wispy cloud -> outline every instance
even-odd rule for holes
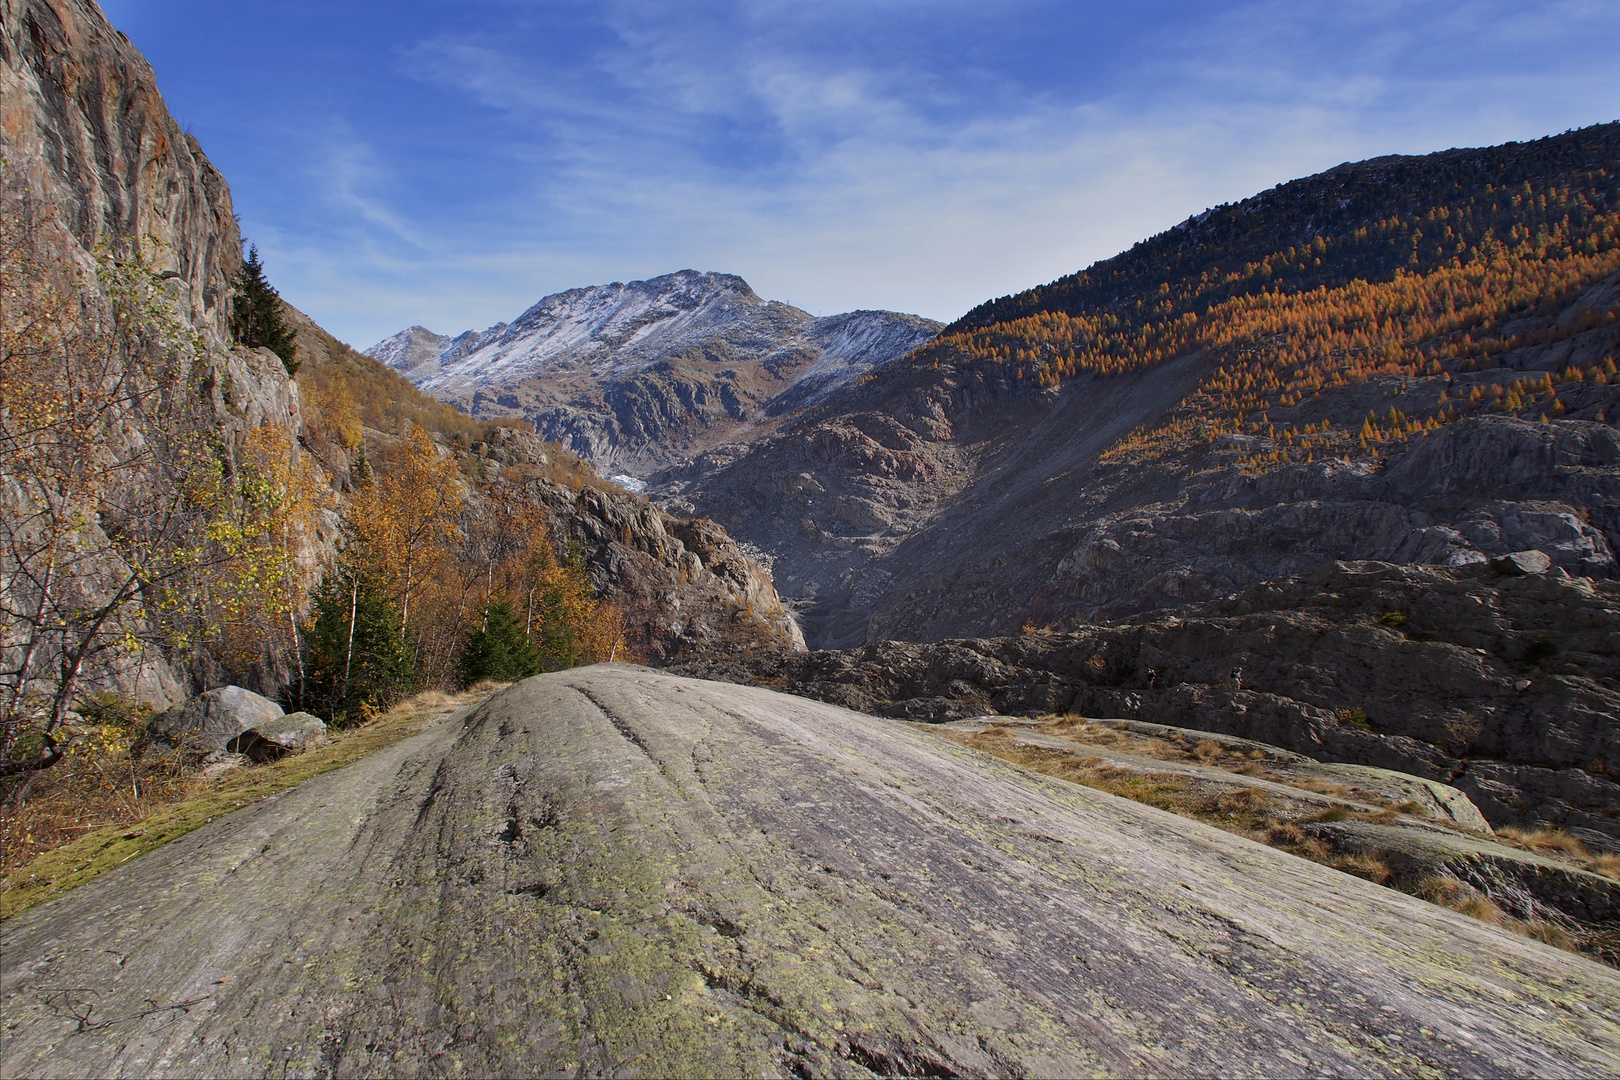
[[[1212,5],[1155,0],[1128,6],[1023,0],[997,5],[887,0],[847,3],[480,0],[451,7],[401,5],[385,45],[359,23],[349,47],[372,65],[337,93],[288,105],[280,176],[230,175],[246,222],[269,254],[282,289],[336,331],[364,345],[413,321],[451,331],[510,317],[547,291],[692,267],[740,272],[762,293],[822,312],[883,305],[949,319],[980,300],[1067,273],[1207,207],[1347,159],[1535,136],[1620,115],[1620,70],[1603,44],[1620,38],[1620,9],[1601,3],[1258,2]]]

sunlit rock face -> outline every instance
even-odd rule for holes
[[[769,1076],[1206,1075],[1217,1060],[1257,1075],[1408,1073],[1561,1076],[1613,1075],[1620,1058],[1614,970],[1480,921],[1185,818],[1003,763],[922,729],[771,691],[675,677],[621,664],[540,675],[388,749],[231,815],[4,923],[0,960],[7,1026],[0,1061],[5,1076],[235,1074]],[[74,1033],[74,1011],[121,1026]]]

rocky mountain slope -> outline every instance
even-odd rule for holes
[[[541,433],[605,470],[639,477],[713,445],[770,429],[774,418],[802,409],[934,337],[941,325],[921,317],[882,311],[858,311],[819,319],[782,302],[761,300],[739,276],[687,270],[650,279],[575,289],[545,297],[512,322],[448,337],[415,325],[366,350],[424,390],[479,417],[522,416]]]
[[[1,1067],[6,1075],[348,1075],[1208,1075],[1213,1061],[1236,1075],[1610,1075],[1620,1069],[1619,979],[1613,969],[1184,818],[1027,771],[905,725],[771,692],[604,665],[525,680],[463,717],[212,824],[9,921],[0,932]]]
[[[643,498],[593,477],[577,460],[572,465],[590,479],[570,483],[551,467],[556,460],[570,458],[566,451],[521,428],[498,427],[487,442],[475,442],[466,450],[465,468],[474,478],[474,499],[505,496],[545,509],[558,542],[578,547],[596,595],[617,605],[626,617],[633,646],[650,662],[783,649],[800,653],[805,647],[802,631],[777,594],[768,570],[748,555],[715,522],[671,516]]]
[[[1075,713],[1223,732],[1331,761],[1393,769],[1456,786],[1475,802],[1493,826],[1563,828],[1601,851],[1620,850],[1620,600],[1620,584],[1549,573],[1519,573],[1515,561],[1451,568],[1332,562],[1306,577],[1273,579],[1226,598],[1076,630],[929,643],[883,642],[851,650],[694,663],[678,669],[687,674],[757,683],[872,713],[935,722],[983,715]]]
[[[297,430],[304,405],[297,387],[273,353],[235,348],[228,341],[228,299],[242,247],[228,187],[194,138],[182,132],[163,104],[151,66],[93,4],[63,0],[3,0],[0,39],[0,156],[5,157],[4,210],[10,227],[23,223],[28,250],[7,245],[7,272],[40,281],[57,266],[80,291],[81,326],[62,326],[62,339],[106,316],[112,305],[107,282],[96,283],[97,251],[136,265],[161,282],[164,317],[196,337],[183,352],[190,367],[181,377],[193,397],[184,408],[208,431],[210,447],[227,473],[237,466],[248,433],[266,424]],[[100,656],[87,673],[93,683],[117,686],[161,706],[188,697],[192,657],[125,648],[120,656]],[[82,548],[110,553],[101,563],[89,555],[56,580],[61,594],[80,596],[91,610],[105,600],[106,582],[129,574],[99,525],[90,528]],[[8,349],[21,318],[52,319],[62,312],[34,309],[27,281],[11,280],[7,289]],[[18,576],[20,548],[9,545],[4,555],[12,612],[39,601]],[[20,485],[7,482],[0,500],[0,512],[22,521],[32,508]],[[13,662],[23,653],[9,617],[0,647]],[[126,411],[120,426],[137,441],[153,433]],[[125,612],[122,624],[138,640],[149,624],[139,613]]]
[[[493,496],[543,508],[557,543],[576,545],[597,595],[615,604],[624,615],[633,649],[653,662],[757,648],[803,650],[803,633],[776,593],[768,568],[743,552],[718,524],[668,514],[636,494],[606,480],[569,451],[532,433],[524,422],[479,421],[423,393],[379,362],[336,340],[300,311],[287,309],[304,365],[299,372],[319,403],[329,400],[336,388],[355,401],[361,438],[374,462],[405,424],[427,429],[442,453],[457,460],[474,513]],[[299,434],[303,444],[343,485],[350,482],[351,454],[340,445],[341,435],[317,405]]]
[[[1530,143],[1348,165],[1210,212],[1072,278],[982,307],[929,344],[755,442],[718,447],[650,478],[652,494],[683,512],[707,514],[775,558],[775,575],[815,647],[1017,632],[1024,624],[1062,627],[1226,595],[1266,578],[1307,573],[1330,559],[1370,559],[1447,566],[1537,547],[1575,576],[1612,576],[1620,537],[1620,323],[1620,125],[1605,125]]]

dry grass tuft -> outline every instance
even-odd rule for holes
[[[1320,794],[1343,799],[1354,799],[1365,802],[1372,801],[1369,797],[1344,785],[1315,778],[1306,777],[1302,778],[1289,778],[1282,781],[1290,786]]]
[[[1620,880],[1620,854],[1610,853],[1604,853],[1594,858],[1588,865],[1588,869],[1595,873],[1608,877],[1615,880]]]
[[[1515,921],[1510,927],[1516,932],[1554,947],[1569,951],[1575,951],[1578,947],[1571,935],[1557,924],[1543,920],[1530,920],[1522,922]]]
[[[1496,925],[1503,925],[1506,919],[1500,908],[1488,898],[1477,894],[1464,897],[1452,907],[1461,913],[1481,921]]]
[[[1373,854],[1352,854],[1337,856],[1331,860],[1331,865],[1338,869],[1381,885],[1389,885],[1395,878],[1394,872],[1384,860]]]
[[[1495,830],[1499,841],[1536,853],[1555,855],[1587,861],[1593,857],[1580,840],[1561,829],[1553,828],[1524,829],[1507,826]]]
[[[1082,743],[1116,749],[1138,756],[1169,761],[1187,761],[1193,757],[1187,750],[1162,738],[1136,735],[1072,714],[1046,719],[1038,728],[1041,732]]]
[[[1289,822],[1275,824],[1268,829],[1263,837],[1268,845],[1284,847],[1303,844],[1307,841],[1308,837],[1298,825]]]
[[[1273,801],[1268,793],[1252,788],[1242,788],[1237,790],[1220,794],[1214,798],[1212,808],[1215,813],[1232,814],[1248,813],[1265,809]]]
[[[1414,890],[1413,895],[1437,905],[1455,908],[1468,898],[1477,894],[1471,887],[1452,877],[1442,874],[1430,874],[1421,879]]]

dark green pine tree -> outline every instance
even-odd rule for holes
[[[342,563],[326,576],[314,598],[314,620],[304,638],[308,665],[302,707],[324,717],[336,728],[360,723],[370,711],[382,710],[414,688],[413,662],[403,640],[399,613],[391,599],[361,568]]]
[[[300,365],[293,333],[285,324],[279,292],[267,282],[255,245],[251,247],[235,279],[230,321],[233,334],[238,342],[251,348],[267,347],[281,359],[289,375],[295,375]]]
[[[523,626],[516,617],[508,601],[497,597],[489,603],[481,625],[468,634],[461,653],[461,673],[464,685],[470,685],[482,679],[510,682],[539,673],[542,667],[540,655],[528,640]]]

